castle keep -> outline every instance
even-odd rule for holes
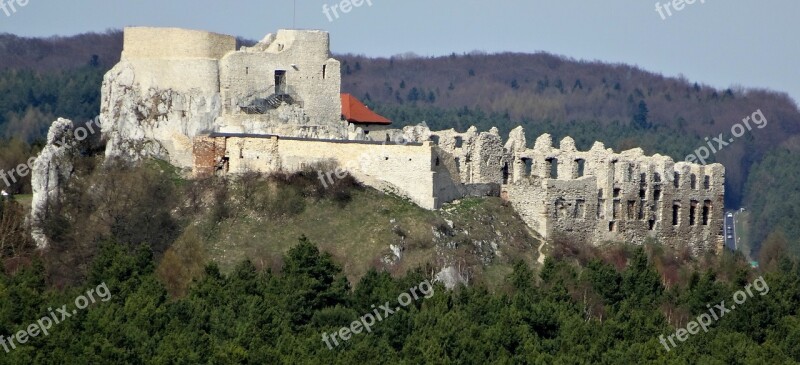
[[[248,172],[295,171],[328,162],[347,167],[349,173],[366,185],[403,196],[427,209],[437,209],[446,203],[469,196],[499,196],[510,202],[526,223],[546,239],[561,235],[596,245],[608,240],[640,243],[651,237],[671,246],[687,244],[696,252],[717,249],[722,241],[724,167],[718,164],[702,165],[675,161],[663,155],[645,156],[640,148],[617,153],[597,142],[587,151],[578,151],[572,138],[566,137],[555,146],[549,134],[540,135],[530,147],[520,126],[504,141],[496,128],[481,133],[473,127],[462,133],[452,130],[432,131],[423,125],[397,129],[348,95],[341,95],[340,63],[330,56],[328,32],[308,30],[281,30],[253,46],[237,49],[234,37],[205,32],[162,28],[126,28],[121,62],[106,74],[103,85],[101,119],[107,142],[106,156],[131,158],[154,157],[164,159],[197,177]]]

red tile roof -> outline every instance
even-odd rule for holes
[[[342,114],[347,121],[351,123],[364,124],[378,124],[387,125],[391,124],[391,121],[384,117],[372,111],[357,99],[351,95],[346,93],[342,93],[341,96],[342,110]]]

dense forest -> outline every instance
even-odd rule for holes
[[[395,278],[384,272],[370,271],[351,287],[337,263],[304,238],[286,254],[281,271],[259,271],[249,260],[240,264],[225,276],[214,264],[207,265],[185,296],[170,296],[156,273],[151,249],[110,242],[102,246],[85,283],[60,292],[47,289],[41,263],[35,262],[13,276],[0,275],[0,302],[10,304],[0,307],[0,334],[14,333],[45,317],[56,308],[76,308],[94,287],[101,296],[84,309],[75,312],[49,327],[48,335],[33,337],[0,355],[0,364],[90,363],[275,364],[431,363],[438,364],[621,364],[648,363],[671,364],[784,364],[800,362],[800,320],[800,265],[784,256],[770,261],[764,274],[751,272],[741,258],[726,254],[704,264],[706,270],[693,270],[691,262],[676,262],[674,254],[656,246],[617,248],[604,254],[566,247],[564,252],[547,259],[537,273],[520,261],[502,289],[492,292],[481,286],[463,287],[450,292],[439,285],[426,289],[421,286],[430,279],[420,269]],[[708,312],[707,304],[728,306],[712,324],[681,341],[673,335],[674,346],[660,340],[691,324],[699,314]],[[384,315],[367,330],[351,324],[368,314]],[[662,276],[679,265],[678,280],[665,285]],[[401,298],[413,288],[427,290],[415,300]],[[743,301],[735,292],[756,286]],[[334,346],[327,334],[343,333]],[[353,328],[352,333],[342,332],[344,327]]]
[[[493,287],[478,283],[450,291],[437,284],[414,301],[400,297],[432,279],[429,263],[399,274],[373,268],[353,281],[345,277],[342,265],[353,265],[352,258],[319,251],[320,243],[301,236],[281,259],[266,263],[246,260],[227,270],[207,261],[206,252],[196,240],[220,234],[222,227],[236,221],[252,219],[250,208],[280,222],[305,210],[320,210],[315,201],[335,207],[331,217],[342,216],[361,189],[354,181],[342,181],[333,189],[324,189],[312,172],[267,178],[245,177],[227,184],[217,180],[197,181],[182,180],[168,165],[155,161],[141,166],[113,165],[101,169],[98,157],[84,156],[76,164],[80,177],[66,186],[69,199],[56,206],[58,218],[45,227],[56,242],[49,248],[31,256],[31,242],[24,225],[25,212],[16,200],[0,201],[0,246],[4,259],[0,267],[0,335],[16,334],[49,316],[61,320],[47,325],[48,335],[32,336],[0,355],[0,364],[89,363],[242,363],[246,364],[389,363],[565,363],[671,363],[750,364],[799,362],[800,262],[787,252],[784,237],[769,237],[761,251],[761,269],[753,270],[739,252],[697,257],[653,243],[635,247],[622,243],[596,248],[556,239],[543,265],[531,270],[531,261],[517,259],[512,271]],[[682,341],[673,335],[723,300],[731,310],[702,331]],[[336,332],[380,308],[385,317],[370,327],[370,331],[341,336],[329,347],[323,335]],[[752,294],[734,308],[730,303],[750,286]],[[181,219],[206,210],[207,219]],[[672,335],[676,345],[663,344],[660,337]],[[291,189],[269,194],[275,183]],[[94,290],[95,299],[86,307],[87,299]]]

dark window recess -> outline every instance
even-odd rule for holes
[[[657,188],[653,191],[654,201],[658,202],[661,198],[661,190]]]
[[[609,232],[614,232],[616,228],[615,223],[616,222],[612,221],[610,222],[609,223]]]
[[[455,137],[455,147],[457,148],[461,148],[463,144],[463,139],[460,137]]]
[[[274,80],[275,78],[275,94],[282,95],[286,94],[286,71],[284,70],[276,70]]]
[[[674,186],[675,188],[679,188],[680,186],[680,173],[676,172],[674,174]]]
[[[706,175],[705,177],[704,175],[704,189],[708,190],[709,188],[710,190],[710,176]]]
[[[696,225],[696,215],[698,203],[697,201],[691,201],[690,207],[689,218],[689,224],[692,226]]]
[[[648,223],[648,229],[651,231],[653,231],[655,227],[655,220],[650,219]]]
[[[674,204],[673,207],[672,222],[673,226],[677,226],[679,225],[680,213],[680,204]]]
[[[691,184],[691,189],[695,190],[696,188],[697,190],[697,177],[695,174],[691,174],[690,176]]]
[[[553,179],[558,179],[558,163],[559,163],[557,159],[554,158],[550,160],[550,178]]]
[[[323,65],[322,70],[322,76],[324,80],[326,77],[326,69],[327,65]]]
[[[657,182],[661,182],[661,175],[658,173],[654,173],[654,182],[659,183]]]
[[[522,161],[525,166],[525,176],[527,177],[531,176],[532,172],[532,160],[528,158],[522,158]]]
[[[709,223],[711,209],[712,205],[710,200],[706,200],[703,207],[702,212],[702,224],[704,225],[708,225]]]
[[[502,172],[503,176],[503,184],[508,184],[509,178],[509,170],[508,163],[505,163],[503,166]]]
[[[615,188],[613,191],[613,197],[617,198],[618,197],[620,196],[621,190],[620,188]]]
[[[576,160],[577,166],[577,178],[583,177],[585,173],[585,160],[581,159],[577,159],[579,160]]]

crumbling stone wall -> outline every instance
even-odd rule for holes
[[[499,196],[502,179],[502,164],[504,157],[503,145],[497,129],[493,128],[488,132],[477,132],[476,127],[471,127],[464,133],[459,133],[452,129],[441,131],[433,131],[423,132],[411,130],[405,131],[412,138],[421,136],[436,144],[434,164],[433,168],[435,172],[437,195],[442,201],[447,202],[467,196]]]
[[[696,252],[703,250],[714,250],[722,235],[724,184],[724,167],[718,163],[705,166],[683,162],[675,163],[671,158],[659,155],[648,157],[639,148],[617,153],[596,142],[588,152],[576,151],[574,140],[568,137],[562,140],[558,148],[553,148],[551,135],[545,134],[536,139],[533,149],[526,149],[519,133],[513,133],[506,145],[508,153],[506,160],[513,163],[509,184],[503,186],[504,193],[530,226],[547,238],[560,234],[588,243],[600,244],[606,241],[623,241],[641,243],[649,237],[674,246],[687,244]]]
[[[270,34],[254,46],[227,54],[220,60],[220,89],[225,107],[223,114],[226,132],[277,134],[292,136],[291,129],[277,130],[287,126],[314,126],[320,138],[346,139],[346,124],[341,121],[340,87],[341,83],[340,62],[330,57],[328,32],[312,30],[279,30],[277,35]],[[284,103],[265,116],[245,114],[240,107],[253,102],[257,99],[265,99],[276,93],[287,93],[293,101]],[[292,107],[301,107],[292,111]]]
[[[193,145],[193,172],[196,177],[205,177],[227,173],[229,169],[227,157],[225,156],[227,139],[221,137],[199,136],[195,138]]]
[[[434,173],[432,169],[433,147],[431,143],[410,143],[402,145],[363,141],[326,140],[257,135],[223,134],[195,138],[195,150],[209,151],[213,142],[215,147],[224,147],[224,154],[206,152],[195,161],[196,176],[209,176],[208,166],[226,165],[225,173],[243,173],[248,171],[269,172],[283,171],[288,172],[299,171],[319,163],[334,162],[364,184],[409,198],[420,206],[429,209],[438,209],[441,204],[434,192]],[[338,178],[335,170],[327,171],[319,170],[319,177],[329,183]]]

